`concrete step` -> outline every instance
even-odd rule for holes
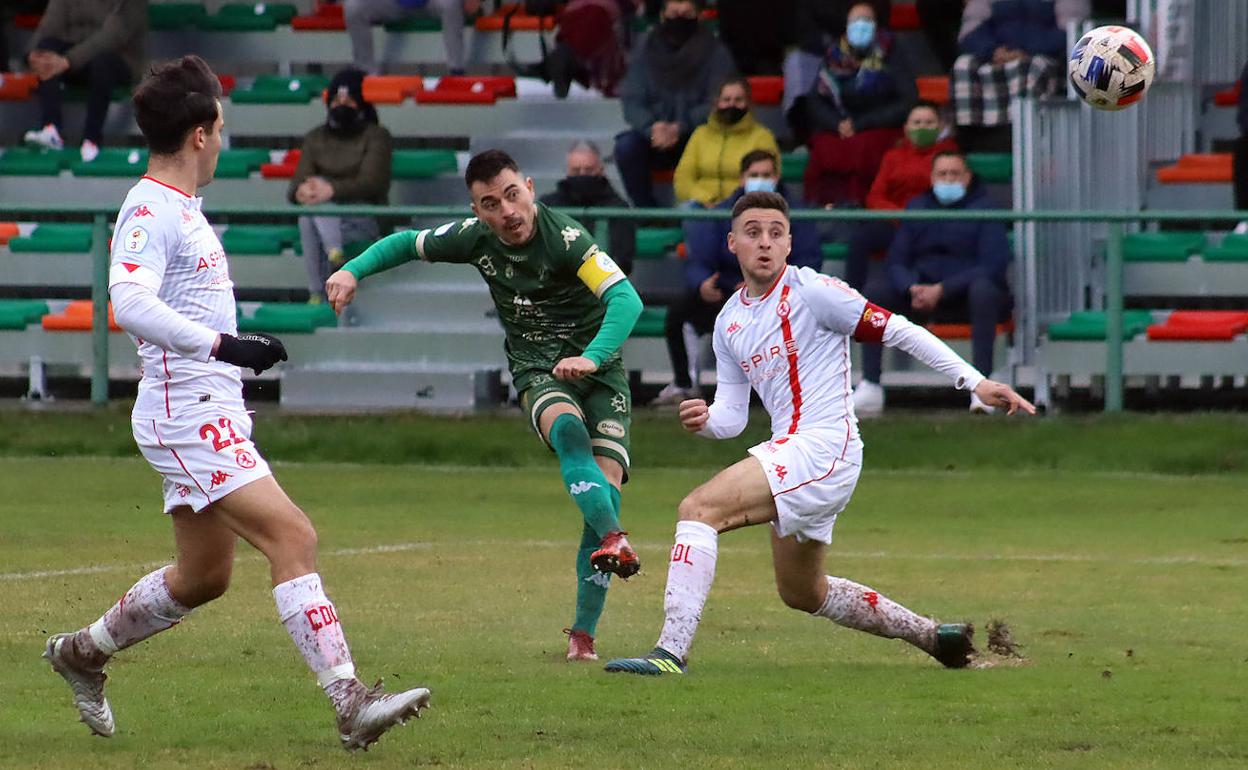
[[[501,370],[460,366],[434,367],[401,364],[393,365],[340,365],[318,364],[311,366],[289,368],[283,374],[281,382],[281,406],[287,409],[321,411],[350,411],[404,408],[438,412],[465,411],[497,405],[503,401],[506,393],[501,383]]]
[[[503,349],[503,333],[497,322],[490,321],[477,324],[425,323],[403,326],[322,328],[312,335],[288,335],[284,340],[292,365],[297,366],[312,362],[340,364],[405,364],[425,366],[439,366],[448,364],[503,368],[506,364]]]
[[[479,323],[495,317],[494,305],[484,281],[478,280],[471,283],[433,283],[425,285],[397,285],[377,284],[363,287],[355,303],[356,316],[355,325],[363,327],[371,327],[379,325],[430,322],[456,322]]]

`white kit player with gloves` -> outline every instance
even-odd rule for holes
[[[1034,407],[1008,386],[987,379],[926,330],[871,303],[838,279],[785,264],[790,248],[788,208],[782,196],[754,191],[737,200],[728,245],[741,263],[745,286],[723,306],[713,331],[718,383],[713,405],[694,399],[680,404],[680,419],[685,429],[713,439],[738,436],[746,426],[751,389],[757,394],[771,417],[773,438],[748,450],[750,455],[693,491],[681,502],[665,597],[665,623],[656,648],[644,657],[611,660],[606,671],[651,675],[685,673],[690,646],[714,577],[719,533],[764,522],[772,524],[773,561],[779,593],[786,604],[854,629],[909,642],[951,668],[965,667],[970,661],[973,629],[966,623],[940,624],[916,614],[866,586],[824,573],[823,563],[837,515],[847,506],[860,475],[862,448],[851,398],[849,343],[851,338],[900,348],[951,378],[957,388],[974,392],[987,404],[1034,414]]]
[[[163,478],[164,510],[172,519],[177,560],[141,578],[100,619],[76,632],[53,635],[43,655],[71,687],[81,719],[96,735],[111,737],[116,727],[104,690],[106,662],[118,651],[178,624],[191,610],[220,596],[228,587],[237,538],[245,539],[268,558],[278,615],[335,709],[340,743],[349,750],[366,748],[392,726],[416,715],[428,704],[429,690],[419,687],[391,695],[359,681],[336,608],[326,595],[316,568],[316,533],[306,515],[287,497],[251,440],[251,420],[244,406],[239,366],[260,373],[288,357],[280,341],[264,334],[237,335],[233,288],[223,247],[202,213],[196,191],[212,179],[221,147],[222,123],[219,80],[202,58],[190,56],[154,67],[133,95],[136,119],[150,147],[149,171],[130,191],[120,211],[113,239],[109,286],[116,320],[138,344],[143,371],[131,423],[142,454]]]

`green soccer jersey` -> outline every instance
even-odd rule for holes
[[[514,248],[500,241],[485,223],[473,218],[447,223],[435,229],[417,231],[413,242],[417,257],[432,262],[472,263],[476,267],[488,285],[505,333],[505,350],[516,389],[523,391],[538,374],[548,374],[560,359],[581,355],[599,330],[605,311],[601,297],[608,288],[627,279],[607,253],[599,249],[582,224],[537,202],[536,233],[528,243]],[[602,368],[619,364],[619,352],[602,362]]]

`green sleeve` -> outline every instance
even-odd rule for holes
[[[417,231],[408,230],[398,232],[376,241],[358,256],[348,262],[342,269],[354,275],[358,281],[371,275],[396,267],[417,257],[415,246]]]
[[[634,327],[643,307],[641,299],[629,281],[622,280],[609,287],[601,297],[606,305],[606,312],[598,332],[586,348],[582,355],[599,365],[622,347]]]

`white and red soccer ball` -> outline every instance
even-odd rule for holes
[[[1070,81],[1077,94],[1092,107],[1108,111],[1121,110],[1141,100],[1154,80],[1156,63],[1152,50],[1142,36],[1127,27],[1111,25],[1094,29],[1082,36],[1070,53],[1068,69]]]

